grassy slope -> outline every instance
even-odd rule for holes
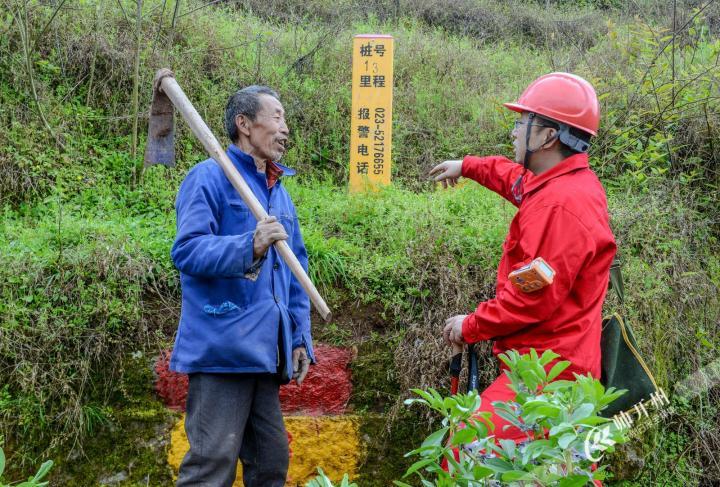
[[[437,339],[437,326],[447,314],[469,310],[477,301],[491,296],[494,270],[512,207],[473,185],[449,192],[434,192],[422,175],[435,161],[468,153],[507,152],[509,116],[498,103],[513,98],[530,79],[553,68],[574,69],[597,81],[608,120],[595,153],[595,163],[611,190],[611,214],[625,264],[628,306],[642,349],[667,386],[716,356],[720,276],[714,215],[690,210],[704,205],[691,183],[703,175],[684,173],[688,184],[666,190],[699,155],[709,160],[715,157],[705,138],[692,139],[694,118],[662,120],[679,140],[674,161],[663,152],[668,137],[652,123],[652,87],[637,81],[654,51],[628,33],[644,29],[632,25],[606,26],[602,18],[623,19],[619,13],[588,10],[534,12],[532,5],[458,1],[453,11],[430,2],[402,2],[402,17],[383,20],[384,10],[358,13],[346,2],[289,9],[278,1],[274,7],[293,17],[291,24],[271,22],[261,7],[257,15],[208,7],[180,19],[172,46],[153,47],[161,3],[146,4],[141,103],[146,106],[153,66],[170,65],[211,126],[220,134],[220,113],[230,89],[257,81],[277,87],[284,98],[294,135],[287,161],[304,175],[288,185],[297,203],[312,261],[311,273],[337,312],[334,324],[316,327],[315,336],[334,343],[359,345],[353,404],[359,411],[386,412],[409,387],[436,385],[445,379],[444,351]],[[85,2],[78,9],[61,12],[40,41],[34,65],[41,100],[50,123],[65,139],[66,151],[57,150],[38,121],[18,54],[16,25],[6,19],[0,49],[11,54],[1,59],[0,198],[6,204],[0,230],[0,284],[1,430],[17,454],[35,455],[48,446],[66,452],[74,438],[108,435],[114,423],[122,429],[143,409],[152,417],[157,406],[147,399],[147,379],[128,364],[135,352],[149,357],[171,341],[178,308],[178,279],[167,254],[174,232],[173,197],[184,172],[203,155],[183,124],[179,124],[179,169],[152,168],[134,185],[128,148],[131,45],[129,25],[115,6]],[[398,187],[369,197],[347,197],[344,187],[349,108],[349,47],[352,33],[386,31],[397,38],[394,160]],[[635,447],[647,461],[639,483],[697,484],[710,452],[720,446],[711,432],[719,412],[702,397],[702,406],[677,404],[679,414]],[[418,441],[412,416],[395,424],[395,449],[371,451],[362,485],[383,485],[400,470],[400,454]],[[559,16],[593,20],[574,24],[579,46],[560,41],[569,33],[557,28],[557,37],[535,35]],[[60,469],[86,480],[123,469],[123,457],[88,473],[67,464]],[[37,33],[52,12],[32,4],[31,26]],[[678,53],[677,68],[690,78],[699,68]],[[701,99],[706,85],[698,83],[681,95]],[[154,471],[151,459],[132,474],[139,480]],[[623,119],[635,91],[641,96],[630,121]],[[103,446],[87,443],[92,459],[103,458]],[[712,46],[692,55],[703,62],[713,57]],[[660,63],[652,78],[660,82],[667,66]],[[318,45],[318,51],[302,64],[293,63]],[[521,20],[514,25],[502,20],[512,13]],[[160,39],[167,40],[168,11]],[[613,77],[604,76],[608,65],[617,68]]]

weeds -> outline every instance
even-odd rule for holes
[[[7,2],[9,14],[0,17],[0,300],[0,425],[18,458],[29,464],[41,451],[66,451],[117,420],[110,405],[115,400],[129,401],[122,358],[137,350],[149,353],[172,340],[179,306],[177,277],[168,255],[174,232],[174,196],[186,170],[206,155],[183,123],[177,129],[178,168],[149,167],[133,186],[133,169],[140,161],[132,156],[134,62],[139,60],[138,105],[148,107],[153,70],[169,65],[211,128],[222,140],[221,117],[228,94],[242,85],[265,82],[280,92],[288,114],[292,143],[284,162],[300,170],[300,180],[286,184],[296,201],[310,257],[310,273],[334,308],[343,309],[334,328],[315,332],[339,344],[358,345],[357,373],[356,407],[401,418],[402,390],[441,386],[447,382],[439,325],[448,315],[472,310],[478,302],[491,297],[500,246],[514,208],[472,184],[450,192],[436,192],[425,176],[432,163],[470,153],[509,153],[511,118],[499,104],[517,97],[531,79],[550,70],[572,70],[593,80],[601,96],[603,123],[590,159],[610,192],[611,212],[628,288],[626,315],[633,321],[642,350],[664,386],[714,359],[719,345],[718,174],[718,6],[709,2],[670,2],[462,1],[443,4],[434,0],[270,2],[143,2],[143,19],[134,18],[128,2]],[[353,34],[385,32],[396,36],[394,148],[394,188],[365,198],[345,194],[350,105],[348,52]],[[638,473],[640,483],[720,478],[713,452],[720,448],[712,391],[646,439],[645,452],[654,465]],[[483,344],[480,358],[486,384],[497,375],[489,344]],[[137,145],[142,146],[144,118],[140,109]],[[47,125],[65,146],[56,147]]]
[[[44,462],[33,477],[29,477],[27,481],[17,484],[18,487],[44,487],[48,485],[49,481],[43,481],[43,479],[49,472],[53,465],[52,461],[49,460]],[[4,452],[2,448],[0,448],[0,487],[9,487],[14,484],[7,484],[2,481],[3,472],[5,471],[6,460]]]
[[[147,254],[123,235],[125,226],[93,225],[66,214],[59,234],[52,217],[39,226],[27,229],[21,220],[5,226],[0,237],[4,249],[2,269],[0,273],[0,295],[4,304],[0,305],[0,370],[3,376],[2,433],[11,440],[21,439],[26,450],[13,450],[24,455],[33,455],[44,449],[71,444],[78,446],[82,437],[95,432],[110,421],[107,405],[121,379],[118,366],[130,351],[156,349],[159,339],[144,311],[146,288],[162,294],[178,289],[173,279],[163,267],[153,265]]]

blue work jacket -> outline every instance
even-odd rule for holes
[[[184,373],[202,372],[227,373],[276,373],[283,353],[287,378],[292,376],[292,349],[304,345],[312,362],[315,363],[310,328],[310,304],[308,296],[272,245],[262,260],[255,262],[253,258],[253,235],[257,221],[216,162],[210,159],[198,164],[190,170],[181,186],[176,200],[177,234],[171,253],[173,261],[180,272],[182,291],[182,311],[170,366],[172,370]],[[290,238],[286,241],[307,272],[307,254],[301,234],[294,205],[280,178],[271,189],[267,188],[266,174],[258,172],[252,158],[232,144],[226,153],[267,212],[281,222]],[[286,177],[295,174],[293,170],[278,164]]]

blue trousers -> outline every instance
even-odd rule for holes
[[[242,462],[244,487],[281,487],[285,485],[289,460],[289,450],[287,436],[280,407],[278,377],[273,374],[219,374],[195,373],[189,375],[189,385],[185,426],[190,448],[180,467],[177,487],[197,486],[210,487],[230,487],[234,482],[238,459]]]

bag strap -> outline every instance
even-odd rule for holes
[[[610,278],[609,287],[614,290],[619,299],[621,304],[624,304],[624,288],[622,276],[621,271],[621,265],[619,259],[615,257],[610,267]]]

